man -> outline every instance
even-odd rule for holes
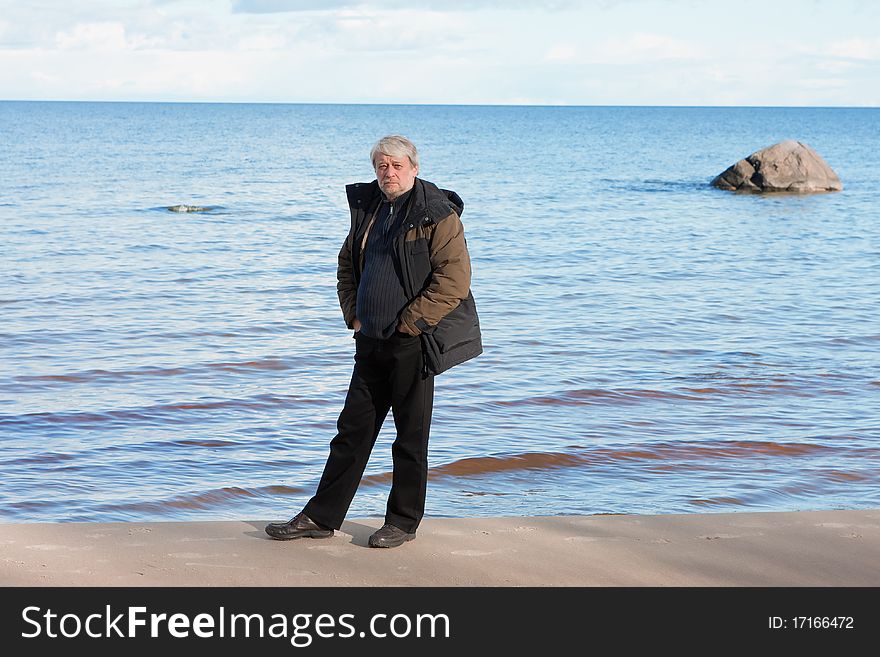
[[[337,292],[345,321],[356,341],[355,367],[318,490],[300,513],[286,523],[270,523],[265,532],[279,540],[329,537],[342,525],[388,410],[392,409],[397,435],[392,447],[393,479],[383,527],[370,536],[369,547],[395,547],[413,539],[424,512],[428,468],[427,454],[435,375],[482,353],[480,329],[470,285],[470,261],[460,217],[464,206],[458,195],[417,177],[419,165],[416,147],[406,138],[394,134],[380,139],[370,153],[377,180],[346,186],[352,225],[338,256]]]

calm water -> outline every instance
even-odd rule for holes
[[[353,364],[353,343],[342,321],[335,294],[335,258],[349,223],[343,185],[373,179],[367,152],[379,135],[400,131],[421,146],[423,178],[460,192],[474,271],[473,287],[484,328],[485,355],[438,378],[427,513],[436,516],[703,512],[880,507],[880,224],[877,211],[880,163],[880,110],[716,108],[582,108],[35,103],[0,103],[0,521],[285,518],[301,508],[319,479]],[[712,176],[753,151],[786,138],[807,141],[835,168],[846,186],[842,193],[798,197],[734,195],[707,186]],[[389,417],[350,515],[382,516],[390,478],[393,425]],[[214,207],[208,214],[178,214],[164,209],[180,202]]]

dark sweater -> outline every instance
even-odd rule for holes
[[[411,190],[391,202],[384,200],[380,204],[375,221],[368,236],[364,257],[364,266],[357,292],[357,308],[356,315],[361,323],[361,333],[371,338],[384,339],[390,337],[395,331],[400,313],[409,301],[406,295],[400,277],[395,269],[393,256],[394,238],[399,231],[405,218]]]

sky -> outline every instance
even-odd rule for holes
[[[610,105],[880,106],[880,2],[873,0],[736,0],[552,0],[541,2],[489,0],[124,0],[110,1],[0,0],[0,99],[146,101],[455,104]]]

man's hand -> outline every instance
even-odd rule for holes
[[[357,318],[353,318],[352,326],[355,332],[357,332],[361,330],[361,323]]]

